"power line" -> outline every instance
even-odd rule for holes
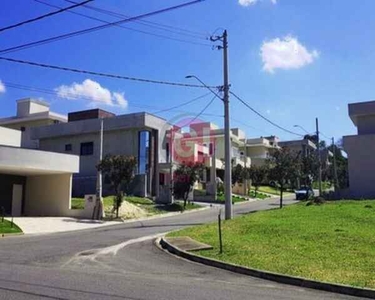
[[[56,90],[49,89],[47,88],[35,87],[4,81],[3,82],[7,88],[11,88],[21,90],[41,93],[56,96],[60,98],[66,98],[78,100],[98,101],[103,100],[97,97],[91,97],[83,95],[79,95],[70,93],[69,92],[64,94],[66,97],[62,97]],[[153,106],[147,105],[132,104],[132,108],[133,107],[144,109],[160,110],[162,108]],[[177,110],[173,108],[174,111],[181,113],[196,114],[196,112]],[[224,116],[207,113],[203,113],[203,115],[214,117],[222,117]],[[157,114],[167,112],[166,110],[162,111],[158,111],[152,113]],[[179,107],[185,106],[186,102],[180,105]],[[208,92],[207,94],[202,96],[208,96]],[[197,98],[189,101],[197,100]]]
[[[185,87],[196,88],[206,88],[205,86],[199,85],[187,84],[176,82],[163,81],[132,77],[113,74],[98,72],[91,71],[79,69],[64,67],[59,66],[28,61],[4,57],[0,57],[0,60],[3,60],[11,62],[29,65],[44,68],[52,69],[77,73],[94,75],[104,77],[119,79],[149,83],[165,85]],[[214,88],[216,87],[211,87]]]
[[[0,27],[0,32],[1,32],[28,24],[33,22],[38,21],[43,19],[69,10],[86,4],[93,1],[94,0],[87,0],[80,3],[75,3],[75,4],[68,7],[59,9],[59,10],[42,15],[31,19],[27,20],[11,25],[1,28]]]
[[[330,140],[333,138],[329,137],[322,132],[320,131],[318,132],[326,138],[326,139]]]
[[[193,1],[174,6],[147,13],[125,19],[118,21],[89,28],[88,29],[80,30],[57,36],[44,39],[37,41],[24,44],[16,46],[1,50],[0,51],[1,54],[9,53],[36,46],[53,42],[60,40],[65,39],[100,30],[105,29],[112,26],[116,26],[127,22],[131,22],[140,19],[167,12],[185,7],[205,1],[206,0],[195,0]]]
[[[292,134],[298,136],[303,137],[303,135],[297,133],[289,130],[275,123],[266,117],[264,116],[253,108],[233,92],[230,92],[233,96],[243,104],[260,117],[269,123],[278,128],[290,134]]]
[[[218,95],[214,95],[214,96],[200,112],[190,121],[188,123],[181,126],[180,125],[181,129],[183,127],[189,126],[191,124],[197,119],[210,107],[217,96]]]
[[[155,114],[166,112],[177,109],[181,107],[185,106],[194,102],[203,98],[207,97],[207,96],[212,93],[211,92],[207,93],[198,97],[183,103],[173,107],[165,109],[155,112]]]
[[[187,36],[194,37],[201,39],[207,39],[207,34],[190,30],[185,29],[174,26],[159,23],[150,21],[142,20],[137,20],[139,21],[134,21],[143,25],[152,27],[178,34],[182,34]],[[121,13],[108,10],[91,5],[86,5],[83,7],[111,16],[121,18],[128,18],[129,16]],[[67,0],[65,0],[66,2],[71,3],[76,3],[75,1]]]
[[[153,36],[170,40],[197,45],[198,45],[209,47],[213,47],[209,44],[202,43],[200,42],[196,42],[178,38],[168,36],[156,33],[154,33],[142,30],[136,29],[122,25],[116,25],[116,26],[127,30],[136,32]],[[69,10],[70,13],[89,19],[103,23],[110,24],[110,22],[105,20],[94,17],[84,14],[78,12],[70,11]],[[60,7],[43,1],[41,0],[34,0],[35,2],[46,5],[47,6],[56,8],[60,8]]]
[[[252,126],[239,120],[232,117],[230,119],[233,121],[238,123],[239,124],[249,128],[257,131],[266,133],[268,135],[272,135],[272,134],[266,131]]]

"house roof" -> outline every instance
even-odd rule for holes
[[[358,119],[359,117],[375,115],[375,101],[366,101],[368,102],[364,102],[352,103],[348,104],[349,116],[356,127],[358,124]]]

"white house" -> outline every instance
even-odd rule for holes
[[[349,191],[350,197],[359,198],[371,198],[375,197],[375,155],[375,101],[368,102],[365,102],[349,104],[349,115],[352,121],[357,128],[358,135],[344,136],[343,140],[344,148],[348,156],[349,186]]]
[[[33,149],[21,148],[22,132],[8,128],[0,127],[0,210],[9,215],[18,216],[24,215],[29,216],[75,216],[75,212],[71,210],[71,190],[72,174],[79,171],[79,157],[72,155],[41,151]]]

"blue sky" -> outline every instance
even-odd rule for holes
[[[227,28],[229,35],[230,80],[233,91],[270,119],[289,129],[303,133],[292,125],[298,124],[310,131],[314,130],[316,116],[320,118],[321,132],[334,137],[357,133],[347,114],[347,103],[374,100],[375,58],[375,41],[373,37],[375,1],[362,0],[360,6],[352,1],[332,0],[301,1],[297,0],[207,0],[202,3],[149,18],[146,20],[179,27],[208,35],[220,28]],[[2,56],[64,66],[151,79],[195,83],[183,77],[189,74],[195,74],[211,85],[222,85],[222,53],[207,46],[177,42],[119,28],[109,28],[104,30],[8,54]],[[0,89],[0,117],[15,115],[15,99],[26,97],[42,98],[50,103],[53,111],[65,113],[97,106],[119,114],[138,111],[156,112],[205,94],[205,90],[154,85],[43,69],[0,61],[0,79],[5,87]],[[66,12],[44,20],[0,33],[0,49],[101,24]],[[242,121],[247,127],[232,121],[232,127],[240,127],[246,131],[249,137],[274,134],[283,139],[294,139],[293,135],[283,132],[262,120],[231,97],[231,113],[234,119]],[[46,13],[54,9],[31,0],[1,0],[0,27],[8,25]],[[185,2],[176,0],[140,0],[136,1],[114,0],[95,0],[92,5],[132,16]],[[128,23],[131,28],[207,44],[208,41],[173,34],[135,23]],[[205,120],[222,125],[223,106],[217,99],[208,111],[216,116],[201,116]],[[7,82],[58,91],[60,96],[15,89],[7,86]],[[179,110],[191,112],[192,116],[201,110],[212,97],[209,96]],[[82,8],[77,8],[73,11],[114,22],[118,19]],[[181,112],[173,112],[159,114],[167,119],[178,118]],[[87,97],[83,100],[67,99],[73,93],[84,93]],[[44,0],[54,5],[65,6],[70,5],[64,0]],[[87,101],[91,94],[99,101]]]

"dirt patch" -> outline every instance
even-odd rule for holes
[[[139,218],[146,217],[149,215],[147,211],[136,205],[128,202],[127,201],[123,201],[119,211],[119,215],[121,218],[128,219],[134,219]]]

